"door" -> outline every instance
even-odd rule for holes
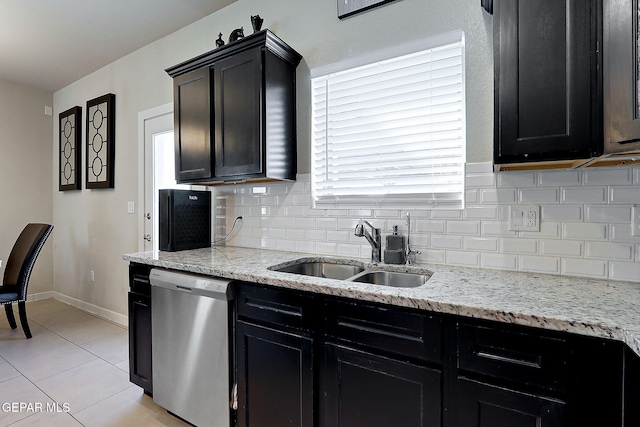
[[[414,427],[441,427],[441,374],[438,370],[333,344],[327,343],[325,347],[324,358],[321,375],[320,408],[320,425],[328,427],[387,427],[391,426]]]
[[[215,115],[215,176],[223,179],[250,174],[262,174],[263,153],[261,137],[263,123],[261,119],[262,79],[262,50],[258,47],[234,55],[218,62],[213,67]]]
[[[623,151],[640,150],[640,2],[636,0],[609,0],[604,2],[604,46],[603,50],[604,56],[603,72],[604,76],[604,136],[606,153],[613,153]]]
[[[237,417],[239,427],[313,427],[314,386],[313,373],[313,342],[312,338],[258,326],[239,321],[236,323],[237,353],[238,412]]]
[[[565,427],[564,410],[564,402],[532,394],[524,393],[463,378],[458,378],[458,407],[456,412],[458,419],[457,427]]]
[[[601,122],[590,118],[599,116],[599,111],[592,111],[592,106],[597,105],[597,55],[592,54],[596,49],[595,1],[575,0],[560,1],[552,0],[519,0],[496,2],[494,6],[495,86],[495,124],[494,163],[505,163],[589,158],[599,153],[597,125]]]
[[[139,119],[143,134],[143,141],[141,153],[142,164],[141,168],[140,191],[143,197],[139,204],[142,208],[141,216],[142,220],[142,237],[139,247],[140,251],[158,250],[158,243],[156,237],[158,229],[158,189],[179,188],[189,189],[190,185],[180,185],[175,182],[175,151],[173,127],[173,118],[172,103],[139,114]]]

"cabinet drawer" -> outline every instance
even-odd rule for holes
[[[441,350],[442,324],[441,319],[424,314],[386,306],[369,305],[362,302],[334,300],[327,301],[326,322],[328,336],[343,342],[380,350],[386,353],[402,355],[417,359],[441,363]]]
[[[508,331],[490,327],[464,324],[458,324],[458,369],[486,375],[492,377],[553,391],[562,392],[566,391],[566,367],[568,355],[568,348],[566,340],[538,335],[532,332],[524,332]]]
[[[307,330],[312,327],[308,323],[311,318],[310,313],[312,296],[293,291],[268,288],[250,284],[243,283],[238,285],[237,308],[238,319],[258,322],[264,324],[269,324]]]
[[[130,291],[139,294],[149,296],[151,295],[151,291],[149,278],[149,274],[152,267],[148,265],[132,263],[130,263],[129,268],[129,281]]]

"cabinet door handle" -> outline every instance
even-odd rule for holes
[[[149,234],[145,234],[143,237],[143,239],[149,242],[153,241],[152,240],[151,235]]]
[[[233,386],[231,392],[230,403],[230,407],[233,411],[238,409],[238,385],[236,381]]]

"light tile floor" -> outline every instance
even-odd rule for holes
[[[17,330],[11,330],[2,307],[0,311],[0,406],[0,427],[9,426],[21,427],[28,426],[66,427],[81,426],[133,426],[137,427],[156,426],[188,426],[158,406],[137,386],[128,381],[128,333],[126,329],[54,299],[49,299],[27,303],[27,315],[33,336],[31,340],[26,339],[21,328],[15,303],[14,310],[18,326]]]

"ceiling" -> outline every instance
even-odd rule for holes
[[[52,92],[56,91],[118,59],[140,48],[223,8],[237,0],[0,0],[0,78]]]

